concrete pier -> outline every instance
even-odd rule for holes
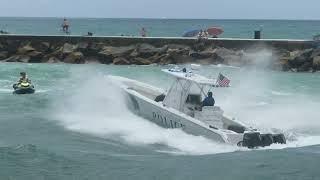
[[[139,43],[147,43],[158,47],[163,46],[167,44],[176,44],[191,45],[198,41],[196,38],[170,37],[144,37],[146,38],[138,37],[110,36],[81,36],[69,35],[65,36],[49,35],[44,36],[42,35],[0,35],[0,42],[6,40],[29,41],[34,41],[54,43],[72,43],[89,42],[102,43],[107,44],[111,46],[126,46]],[[310,40],[284,39],[248,39],[226,38],[210,38],[204,41],[209,44],[214,44],[221,47],[230,48],[245,48],[257,46],[265,46],[269,47],[285,49],[290,51],[300,49],[304,49],[311,48],[314,42]]]

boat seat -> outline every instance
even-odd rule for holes
[[[156,102],[162,102],[165,98],[165,94],[160,94],[162,95],[158,95],[155,99]]]

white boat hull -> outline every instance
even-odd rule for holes
[[[164,90],[159,89],[137,81],[121,77],[114,76],[110,76],[111,79],[115,80],[119,83],[121,87],[128,96],[129,108],[136,114],[155,123],[160,126],[166,128],[172,129],[177,128],[181,129],[185,132],[194,135],[198,136],[202,136],[213,140],[217,142],[235,144],[242,140],[243,135],[229,131],[227,132],[221,129],[215,129],[211,128],[206,124],[198,120],[176,110],[172,108],[164,106],[162,102],[157,102],[145,96],[138,92],[137,88],[146,91],[152,91],[156,95],[160,95]]]

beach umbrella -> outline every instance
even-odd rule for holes
[[[194,29],[186,31],[183,33],[183,37],[193,37],[197,36],[200,31],[200,29]]]
[[[222,28],[218,27],[211,27],[207,29],[208,34],[213,36],[217,36],[223,33],[224,32]]]

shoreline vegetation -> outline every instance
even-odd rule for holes
[[[222,64],[240,67],[245,66],[258,66],[269,69],[281,71],[304,72],[314,72],[320,70],[320,49],[313,48],[311,41],[307,41],[273,40],[257,40],[255,41],[235,39],[215,39],[151,38],[99,37],[40,36],[23,36],[16,35],[12,36],[0,36],[0,62],[44,63],[63,63],[80,64],[93,63],[123,65],[138,65],[161,64],[159,65],[193,63],[206,65],[207,64]]]

